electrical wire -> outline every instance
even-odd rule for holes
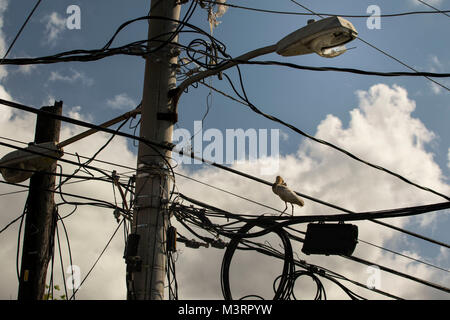
[[[232,240],[227,246],[229,253],[225,253],[222,271],[223,279],[223,290],[225,299],[232,298],[229,286],[229,278],[228,274],[232,253],[237,249],[237,245],[244,239],[259,237],[274,232],[278,233],[287,225],[291,225],[291,223],[277,222],[278,218],[274,217],[258,216],[252,219],[244,218],[240,215],[229,213],[225,211],[203,203],[197,200],[194,200],[183,195],[179,195],[184,199],[205,209],[199,210],[186,206],[179,207],[179,205],[174,204],[174,211],[177,219],[181,220],[201,226],[207,231],[213,231],[220,235],[228,237]],[[237,229],[233,229],[228,231],[216,223],[209,222],[206,217],[212,211],[213,211],[227,219],[233,218],[246,223],[244,227]],[[391,273],[445,292],[450,292],[450,289],[445,287],[398,271],[381,265],[380,269]],[[379,266],[359,257],[349,256],[341,256],[351,260],[368,265],[372,265]],[[280,289],[281,291],[276,290],[276,297],[286,299],[287,295],[281,295],[288,293],[284,289]],[[262,228],[262,230],[251,233],[247,232],[255,226]],[[286,282],[282,281],[279,288],[285,288]],[[180,209],[183,213],[180,217]],[[284,269],[286,271],[286,262]],[[290,248],[285,246],[283,248]],[[393,211],[398,212],[398,210]]]
[[[282,213],[282,211],[267,205],[261,203],[250,199],[248,198],[237,194],[218,187],[212,185],[201,181],[197,179],[187,176],[178,172],[175,172],[175,174],[184,178],[198,183],[207,186],[211,188],[228,194],[233,196],[244,200],[249,202],[274,211],[280,213]]]
[[[383,50],[373,45],[360,37],[356,38],[362,42],[376,50],[384,55],[397,62],[416,73],[420,72],[416,69],[410,66],[399,59],[395,57]],[[450,88],[449,88],[433,79],[426,75],[424,75],[425,78],[450,92]],[[321,16],[310,9],[294,0],[289,0],[292,2],[310,12],[320,17],[322,17]]]
[[[175,146],[169,142],[163,143],[155,142],[141,137],[137,137],[124,132],[117,132],[111,129],[98,126],[79,120],[59,115],[57,115],[41,110],[2,99],[0,99],[0,104],[1,104],[26,111],[38,114],[43,114],[56,119],[89,128],[111,133],[133,139],[137,140],[147,145],[173,151]],[[272,183],[263,180],[222,165],[200,158],[191,152],[190,154],[185,154],[182,150],[178,152],[181,155],[187,155],[192,158],[200,160],[203,162],[230,172],[232,172],[259,182],[271,186]],[[438,195],[449,201],[450,197],[444,195],[431,189],[417,185],[405,178],[392,172],[389,174],[396,176],[400,179],[413,184],[420,188]],[[322,141],[322,143],[328,144],[330,147],[340,149],[340,148],[329,143],[308,135],[309,137],[317,142]],[[296,194],[325,205],[325,202],[315,199],[309,196],[298,193]],[[347,152],[349,156],[360,161],[365,162],[354,155],[344,150],[340,151],[345,153]],[[387,172],[390,170],[372,164],[366,163],[378,169]],[[292,126],[293,130],[305,135],[307,134],[297,128]],[[343,209],[327,203],[328,206],[341,210]],[[7,146],[12,146],[2,142],[0,144]],[[27,151],[31,153],[36,153],[32,151]],[[349,211],[344,209],[344,211],[350,212]],[[259,109],[254,109],[259,111]]]
[[[43,191],[52,192],[59,195],[63,198],[64,196],[68,196],[80,199],[91,201],[87,203],[83,202],[79,202],[67,201],[63,199],[64,202],[62,204],[58,204],[55,206],[59,206],[63,204],[70,204],[75,206],[81,205],[85,205],[96,206],[102,208],[115,209],[118,207],[113,204],[104,200],[92,198],[75,194],[49,189],[40,189]],[[0,181],[0,183],[26,188],[28,191],[29,186],[8,182],[4,181]],[[122,212],[127,218],[128,211],[119,208],[118,210]],[[63,220],[69,216],[74,213],[74,211],[62,218]]]
[[[282,211],[245,197],[239,195],[221,188],[216,187],[210,184],[203,182],[191,177],[175,172],[178,175],[182,177],[198,183],[207,186],[211,188],[225,193],[244,200],[249,202],[272,210],[276,212],[282,213]],[[395,251],[381,246],[376,245],[367,241],[360,239],[357,240],[366,244],[383,250],[403,257],[408,259],[437,269],[446,272],[450,272],[450,270],[445,269],[425,261],[417,259],[401,253]],[[431,239],[427,239],[430,241],[441,246],[445,247],[450,248],[450,245]],[[297,232],[301,232],[297,230],[291,229]],[[305,234],[305,231],[300,233]],[[291,227],[286,227],[289,229]]]
[[[149,56],[153,54],[168,45],[172,45],[178,46],[178,43],[171,43],[171,37],[167,40],[159,40],[164,36],[173,36],[174,32],[159,35],[154,38],[137,41],[115,48],[110,48],[115,39],[120,32],[129,25],[137,21],[150,20],[163,20],[175,23],[182,27],[188,27],[198,33],[210,39],[210,41],[215,43],[218,50],[222,52],[225,45],[221,42],[200,28],[187,22],[160,16],[143,16],[125,22],[118,28],[110,39],[101,49],[87,50],[82,50],[78,49],[60,53],[50,56],[34,58],[4,59],[3,64],[23,65],[30,64],[47,64],[65,62],[72,62],[76,61],[81,62],[96,61],[108,57],[116,55]],[[149,44],[153,42],[163,42],[156,47],[144,46],[145,42]],[[183,32],[180,28],[177,33]]]
[[[380,249],[391,253],[408,259],[414,261],[445,272],[450,273],[450,270],[445,269],[428,262],[418,259],[412,257],[396,251],[391,249],[390,249],[380,246],[374,244],[363,240],[362,239],[358,239],[359,242],[364,243],[366,244]]]
[[[65,272],[62,254],[60,239],[59,234],[58,226],[56,226],[56,235],[58,247],[58,249],[60,260],[60,264],[62,272],[62,275],[64,287],[65,296],[66,300],[68,298],[68,294],[65,276]]]
[[[84,163],[76,162],[66,159],[60,158],[46,154],[41,152],[30,150],[13,145],[4,142],[0,142],[0,145],[34,154],[66,163],[87,169],[94,170],[101,173],[107,178],[94,177],[88,170],[87,172],[91,176],[78,176],[74,174],[69,174],[71,175],[61,173],[57,174],[52,172],[48,172],[44,170],[39,171],[49,175],[55,175],[60,177],[67,177],[66,181],[69,179],[74,178],[86,180],[108,181],[112,181],[112,176],[107,174],[105,170],[87,165],[86,163],[89,163],[95,158],[91,157]],[[7,166],[0,166],[0,168],[5,168],[15,170],[17,171],[30,172],[34,173],[37,172],[36,170],[32,169],[19,168]],[[60,180],[60,187],[63,184]],[[104,147],[110,142],[108,141],[106,145],[102,146]],[[44,146],[42,149],[46,149]],[[80,170],[78,168],[76,171]]]
[[[25,203],[22,215],[21,216],[19,227],[17,242],[16,259],[16,270],[17,278],[20,284],[20,274],[19,261],[21,237],[23,223],[25,219],[26,214],[28,213],[29,197],[30,196],[28,196]]]
[[[79,163],[66,159],[56,157],[45,153],[27,149],[23,148],[3,142],[0,142],[0,145],[19,150],[28,152],[29,153],[41,156],[63,162],[71,164],[77,166],[81,166],[85,168],[86,169],[90,169],[99,172],[103,175],[107,177],[111,178],[107,173],[98,168]],[[20,171],[32,171],[34,170],[18,168],[9,166],[2,166],[2,167]]]
[[[272,10],[257,8],[249,7],[233,4],[227,2],[223,2],[225,3],[209,0],[200,0],[207,3],[218,4],[232,8],[242,9],[245,10],[264,13],[278,14],[287,15],[291,15],[310,16],[316,14],[310,13],[299,12],[283,11]],[[425,14],[430,14],[443,13],[450,12],[450,10],[446,10],[444,11],[417,11],[397,13],[388,14],[372,15],[357,15],[341,14],[321,13],[317,13],[323,16],[337,16],[347,18],[358,18],[381,17],[395,17],[412,15]],[[197,0],[195,1],[201,1]]]
[[[121,132],[117,132],[108,128],[104,128],[82,121],[52,114],[41,110],[29,107],[5,100],[0,99],[0,103],[23,110],[39,114],[45,114],[51,117],[59,118],[60,120],[82,126],[123,136],[134,139],[147,144],[155,145],[163,149],[172,150],[174,146],[152,142],[146,139]],[[258,182],[270,186],[272,185],[272,183],[234,169],[216,163],[212,163],[202,158],[196,157],[192,152],[187,155],[192,158],[200,160],[213,166],[241,176]],[[352,213],[352,211],[318,199],[312,197],[298,192],[296,194],[310,200],[335,209],[349,213]],[[371,221],[400,231],[398,228],[379,221],[373,220]],[[183,150],[178,153],[184,156]],[[415,236],[415,233],[407,232],[409,234]],[[420,237],[423,239],[429,241],[424,237]]]
[[[450,245],[434,239],[432,239],[405,229],[400,228],[380,221],[376,221],[374,220],[375,223],[395,230],[409,235],[420,239],[434,244],[448,248],[450,248]],[[222,91],[215,88],[209,86],[203,82],[200,83],[204,85],[211,88],[215,91],[230,99],[246,106],[249,106],[249,104],[243,101],[236,99]],[[213,186],[210,186],[218,190],[222,190]],[[228,193],[236,196],[235,194],[227,192]],[[278,209],[271,208],[270,209],[276,210]],[[238,196],[241,198],[245,199],[246,198]],[[194,180],[195,182],[195,179],[191,179]]]
[[[282,275],[274,280],[274,285],[275,299],[279,299],[284,300],[291,299],[291,290],[293,287],[296,277],[290,276],[295,274],[293,267],[294,264],[303,267],[304,269],[306,262],[301,263],[297,261],[294,261],[289,258],[291,255],[286,259],[283,254],[279,253],[270,246],[262,245],[242,238],[239,242],[243,244],[251,250],[255,250],[261,253],[284,260],[285,261]],[[222,285],[225,299],[232,299],[231,292],[229,285],[229,277],[228,273],[229,269],[229,265],[232,255],[229,253],[225,253],[222,268]],[[344,286],[337,282],[338,285],[348,294],[352,297],[357,296]],[[236,237],[245,237],[245,234],[241,233],[242,229],[236,229]],[[249,297],[256,297],[260,299],[264,299],[260,296],[256,295],[248,295],[239,299],[245,299]],[[380,291],[378,293],[392,297],[396,297]],[[279,285],[275,284],[279,278],[283,278]],[[237,249],[245,250],[245,247],[237,247]],[[227,246],[227,251],[230,250],[230,242]],[[245,227],[246,228],[253,223],[249,222]],[[185,208],[193,213],[191,208]],[[286,262],[291,264],[286,268]],[[181,213],[175,210],[175,214],[179,214]],[[189,220],[189,216],[183,216]],[[231,249],[232,253],[235,249],[234,247]],[[289,244],[287,244],[288,251],[289,253]],[[215,228],[219,227],[216,223]],[[202,216],[195,216],[199,218]],[[313,270],[311,267],[309,270]],[[290,240],[286,238],[285,240]]]
[[[280,289],[279,292],[276,292],[277,295],[278,293],[281,297],[283,294],[286,294],[286,292],[282,293],[282,291],[290,291],[285,288],[285,286],[285,284],[290,280],[288,280],[285,278],[281,277],[280,279],[280,283],[279,288],[283,288],[285,289],[282,290]],[[92,268],[91,269],[88,274],[83,281],[84,282],[90,273],[97,263],[101,256],[104,252],[112,239],[114,236],[116,232],[114,232],[113,236],[107,244],[105,248],[101,253],[99,257]],[[401,212],[397,212],[397,214],[405,214],[409,215],[414,213],[415,214],[420,214],[416,212],[418,211],[408,211],[407,213]],[[424,210],[429,210],[430,208],[431,207],[424,208],[420,208],[418,209],[417,207],[415,208],[421,212]],[[439,204],[438,208],[445,207],[445,205]],[[125,222],[123,218],[121,223]],[[408,208],[409,210],[413,210],[414,209]],[[274,231],[276,229],[274,229],[270,231]],[[293,277],[296,279],[297,279],[297,277]],[[424,207],[426,206],[421,206]],[[437,207],[432,207],[435,208]],[[19,235],[20,237],[20,232]]]
[[[369,290],[396,300],[402,300],[402,298],[375,288],[370,288],[366,285],[329,270],[325,268],[310,264],[303,260],[293,260],[295,265],[305,270],[305,272],[313,274],[331,281],[339,286],[351,299],[364,299],[347,288],[340,283],[330,278],[335,278],[349,282],[364,289]],[[265,255],[279,259],[284,260],[283,254],[279,251],[270,246],[265,245],[244,239],[242,242],[250,250],[254,250]],[[315,299],[326,299],[326,293],[321,282],[319,281]],[[287,292],[291,299],[296,299],[295,295],[293,291],[295,283],[295,273],[291,279],[292,281],[288,292]],[[243,299],[250,296],[254,296],[264,300],[262,297],[254,295],[250,295],[240,299]],[[275,279],[273,284],[274,288],[277,280]],[[245,250],[246,248],[241,247],[240,249]],[[299,273],[303,271],[295,271]]]
[[[73,267],[74,265],[72,257],[72,252],[69,237],[67,229],[63,220],[65,218],[60,216],[58,210],[57,213],[57,222],[60,222],[63,228],[68,250],[69,261],[71,268],[72,289],[73,291],[73,298],[75,301],[75,287],[74,280],[75,282],[73,271]],[[66,296],[66,299],[68,299],[68,296]]]
[[[449,15],[446,13],[450,11],[442,11],[426,2],[421,0],[416,0],[419,2],[435,10],[436,12],[441,13],[447,16],[448,17],[450,17],[450,15]]]
[[[282,274],[281,274],[278,286],[274,289],[275,293],[272,300],[287,300],[286,292],[290,284],[289,281],[289,276],[294,272],[293,255],[291,243],[285,231],[280,228],[271,230],[279,236],[283,243],[284,253],[284,261]],[[231,237],[231,239],[227,246],[222,262],[221,273],[221,282],[222,292],[225,300],[233,300],[230,284],[230,278],[229,274],[232,257],[239,243],[241,242],[242,236],[238,235]],[[239,230],[239,234],[245,234],[252,228],[257,225],[260,226],[265,226],[257,220],[253,223],[250,222]]]
[[[422,284],[433,288],[447,293],[450,293],[450,288],[445,287],[435,283],[418,278],[398,271],[364,259],[354,256],[345,256],[346,259],[349,259],[354,261],[360,263],[364,264],[368,266],[374,266],[380,268],[380,270],[388,272],[396,275]]]
[[[371,221],[382,225],[383,225],[387,227],[394,228],[398,231],[403,232],[412,236],[414,236],[426,241],[428,241],[439,245],[444,246],[448,248],[450,247],[449,245],[439,241],[425,237],[424,236],[413,233],[404,229],[399,228],[385,223],[380,221],[374,220]],[[351,211],[344,211],[347,212],[351,213]],[[267,184],[268,184],[270,185],[271,184],[267,182]]]
[[[282,66],[300,70],[319,71],[343,72],[364,75],[390,77],[406,76],[409,77],[429,77],[446,78],[450,77],[450,73],[444,73],[422,72],[418,71],[412,72],[386,72],[372,71],[350,68],[326,67],[320,67],[308,66],[300,65],[292,63],[276,61],[266,61],[244,60],[231,59],[227,61],[232,61],[237,62],[240,64],[255,65],[278,66]]]
[[[364,160],[348,151],[340,147],[329,142],[315,137],[310,135],[296,127],[280,119],[268,114],[264,113],[250,102],[244,88],[242,76],[239,66],[236,66],[238,71],[240,83],[243,94],[242,96],[236,89],[228,75],[224,74],[224,75],[230,84],[235,93],[243,100],[247,102],[251,110],[258,114],[259,114],[268,119],[281,124],[287,127],[295,132],[308,138],[318,143],[323,144],[344,154],[355,160],[373,168],[382,171],[391,175],[407,183],[425,191],[430,192],[443,198],[450,201],[450,197],[447,196],[430,188],[423,186],[413,182],[401,175],[383,167],[376,165]]]
[[[14,45],[17,40],[25,27],[34,13],[37,8],[40,4],[42,0],[38,0],[32,10],[29,14],[25,21],[17,33],[12,42],[6,51],[1,61],[0,60],[0,65],[2,65],[4,61]]]
[[[25,213],[23,213],[16,218],[11,221],[4,227],[0,230],[0,234],[7,230],[8,228],[16,222],[24,217]]]
[[[95,206],[102,208],[110,209],[114,209],[117,208],[114,204],[113,204],[104,200],[92,198],[75,194],[63,192],[59,192],[55,190],[47,189],[40,189],[43,191],[53,192],[53,193],[61,195],[73,197],[79,199],[92,201],[88,203],[84,203],[76,202],[77,206],[78,205],[82,205]],[[0,181],[0,183],[5,184],[22,187],[27,189],[30,187],[29,186],[18,184],[8,182],[4,181]],[[69,201],[71,202],[66,202],[69,204],[74,204],[75,202]],[[126,213],[123,209],[118,208],[121,212],[123,210],[126,215]]]
[[[94,153],[95,154],[91,157],[81,165],[74,171],[73,175],[74,177],[78,171],[82,168],[84,168],[89,164],[109,145],[116,135],[115,133],[111,135],[111,137]],[[122,122],[118,127],[115,132],[119,132],[122,127],[128,122],[129,118],[128,118]],[[68,176],[64,181],[60,181],[58,188],[61,188],[61,186],[72,178],[72,177]]]
[[[439,266],[433,264],[426,261],[421,260],[402,253],[398,252],[394,250],[383,247],[364,240],[358,237],[357,241],[365,244],[382,250],[402,257],[412,261],[426,265],[434,268],[441,271],[450,272],[450,270],[445,269]],[[302,235],[306,235],[306,232],[298,230],[292,227],[286,227],[286,229],[302,234]],[[290,234],[293,238],[292,239],[302,242],[303,242],[303,239],[301,239]]]
[[[52,263],[51,270],[52,274],[49,289],[47,296],[49,297],[53,297],[53,257],[52,259]],[[68,236],[67,231],[61,217],[60,218],[58,214],[59,219],[63,225],[66,236],[67,241],[69,250],[70,263],[73,265],[72,258]],[[101,201],[101,200],[89,198],[77,195],[69,194],[64,194],[66,195],[73,196],[79,198],[96,201]],[[28,186],[25,186],[17,184],[12,184],[13,185],[29,188]],[[105,207],[117,207],[111,204],[109,204]],[[54,172],[55,175],[59,175],[60,178],[65,175],[61,174],[55,174]],[[72,296],[72,298],[75,298],[75,291]],[[2,183],[11,184],[7,182],[0,181]],[[62,196],[63,193],[61,191],[58,193]],[[91,177],[87,177],[91,179],[95,179],[96,178]],[[55,190],[47,190],[49,191],[56,192]],[[74,177],[76,176],[71,175],[70,177]],[[20,247],[20,243],[19,242],[18,248]],[[94,203],[89,204],[92,205],[96,203]],[[101,207],[105,205],[101,204]],[[59,240],[59,235],[58,237],[58,242]],[[106,202],[102,201],[104,202],[103,203],[108,203]],[[84,203],[82,204],[86,204],[88,203]]]
[[[75,294],[82,286],[92,272],[95,267],[109,246],[111,242],[114,238],[117,232],[124,221],[124,219],[122,219],[107,242],[105,246],[101,252],[100,253],[98,257],[81,282],[78,288],[75,289],[73,295],[67,300],[71,300],[74,298]]]
[[[450,201],[450,197],[436,191],[413,182],[397,173],[380,166],[376,165],[364,160],[348,151],[327,141],[317,138],[308,134],[296,127],[278,118],[263,112],[250,102],[246,93],[239,65],[236,65],[239,77],[240,85],[242,91],[242,95],[237,91],[232,81],[228,75],[224,73],[223,74],[226,78],[234,91],[239,97],[241,99],[247,103],[251,110],[258,114],[259,114],[268,119],[281,124],[287,127],[295,132],[304,136],[314,141],[328,146],[352,158],[357,161],[376,169],[383,171],[405,182],[423,190],[436,194]],[[190,56],[191,60],[204,67],[208,67],[208,65],[204,64],[200,61],[194,58],[196,57]],[[210,69],[220,68],[222,64],[219,64],[218,67],[214,66]],[[253,61],[249,62],[242,61],[245,63],[260,63]],[[226,58],[230,58],[227,54]]]
[[[379,219],[405,217],[422,214],[428,212],[433,212],[437,210],[444,210],[450,208],[450,202],[445,202],[443,203],[439,203],[427,205],[384,210],[344,214],[320,215],[296,216],[292,217],[268,216],[259,217],[263,222],[268,221],[279,221],[276,227],[285,227],[296,224],[310,222],[338,222],[359,221],[373,219]],[[191,198],[183,194],[179,194],[180,197],[190,202],[203,207],[212,209],[216,212],[219,211],[221,215],[247,222],[252,221],[242,217],[242,215],[236,215]],[[266,230],[250,234],[246,234],[246,238],[253,237],[259,237],[271,231],[269,227]]]

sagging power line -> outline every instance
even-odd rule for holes
[[[291,252],[289,252],[290,235],[280,229],[290,226],[295,223],[304,223],[311,219],[319,219],[313,221],[344,221],[365,220],[369,219],[406,216],[416,215],[435,210],[440,210],[448,208],[448,202],[430,205],[408,208],[402,208],[380,212],[371,212],[359,213],[357,217],[355,213],[307,195],[301,195],[308,199],[328,206],[341,211],[347,212],[347,214],[325,217],[321,216],[309,217],[307,220],[302,217],[296,217],[292,220],[288,221],[284,218],[277,222],[276,226],[270,224],[275,221],[265,220],[259,220],[258,224],[268,228],[270,232],[280,230],[279,234],[283,241],[286,249],[284,253],[277,253],[271,250],[267,247],[261,247],[256,243],[256,247],[252,247],[251,240],[241,241],[243,238],[243,232],[239,233],[235,233],[241,229],[234,227],[225,230],[225,234],[236,240],[237,246],[233,249],[243,249],[238,247],[240,243],[244,246],[249,246],[253,249],[257,248],[271,254],[282,258],[285,262],[285,267],[288,271],[281,274],[279,278],[275,279],[276,286],[275,295],[276,299],[296,299],[293,288],[296,279],[305,275],[309,276],[318,284],[318,291],[315,297],[319,299],[327,297],[318,277],[319,275],[333,282],[337,285],[352,299],[361,299],[362,297],[348,289],[337,280],[336,276],[326,272],[324,269],[316,268],[301,261],[295,261]],[[201,51],[194,51],[191,46],[179,46],[173,40],[184,31],[182,30],[184,26],[193,27],[187,23],[192,16],[197,6],[197,1],[192,1],[190,6],[184,18],[181,20],[160,16],[143,17],[129,21],[121,25],[109,42],[100,51],[83,52],[75,50],[69,54],[64,53],[60,55],[53,56],[52,58],[40,60],[43,63],[51,63],[64,61],[92,61],[100,59],[107,56],[118,54],[127,54],[139,56],[147,56],[152,53],[157,52],[168,47],[177,47],[182,49],[187,53],[205,53]],[[140,142],[143,148],[151,148],[153,156],[158,157],[163,160],[160,170],[156,172],[149,168],[150,161],[141,161],[138,170],[138,179],[139,173],[143,176],[161,176],[165,179],[171,178],[174,182],[175,177],[175,173],[172,166],[169,161],[171,156],[167,156],[175,147],[168,141],[155,141],[120,132],[120,126],[118,130],[113,130],[104,128],[100,131],[112,133],[114,135],[108,140],[107,144],[116,136],[124,136]],[[110,49],[114,39],[121,30],[134,21],[147,20],[151,21],[160,20],[162,26],[168,22],[176,22],[175,29],[165,33],[162,35],[158,35],[148,40],[137,42],[120,48]],[[159,194],[154,194],[162,200],[162,206],[157,207],[162,219],[166,219],[165,215],[168,208],[166,205],[170,205],[174,211],[177,207],[177,201],[179,194],[174,200],[172,196],[175,195],[175,182],[171,191],[168,189],[168,181],[163,183],[161,178],[159,181],[159,187],[170,196],[166,196]],[[90,158],[84,164],[80,161],[71,163],[72,165],[79,166],[77,170],[83,168],[87,170],[92,169],[101,173],[106,177],[98,179],[93,178],[90,180],[96,180],[108,182],[108,180],[121,191],[122,184],[118,183],[117,175],[113,172],[107,173],[100,169],[88,165],[92,162],[97,154]],[[160,258],[168,260],[168,266],[165,271],[169,282],[169,297],[176,299],[178,296],[174,262],[170,252]],[[150,294],[153,298],[155,288],[137,288],[135,285],[135,278],[131,277],[127,279],[127,289],[130,297],[148,298]],[[126,242],[131,230],[134,235],[139,227],[138,217],[136,215],[133,220],[133,225],[131,229],[127,228],[125,218],[121,220],[113,235],[83,281],[87,278],[107,248],[122,223],[124,224],[124,232]],[[258,178],[218,164],[210,162],[204,159],[200,159],[202,162],[263,184],[268,184],[268,182]],[[128,203],[124,194],[120,193],[126,214],[130,215],[130,209],[134,204],[136,208],[144,208],[141,203],[133,199]],[[77,178],[84,179],[74,174],[70,175],[64,174],[61,169],[59,187],[59,193],[62,197],[64,193],[61,190],[61,186],[70,179]],[[163,114],[158,113],[156,119],[171,122],[176,122],[175,117],[168,112]],[[125,188],[131,195],[139,197],[144,187],[129,188],[131,179]],[[448,292],[447,288],[413,277],[408,278],[417,281],[435,288],[441,290]],[[168,241],[170,233],[163,234],[161,239],[153,239],[154,248]],[[209,37],[209,39],[218,50],[223,53],[225,58],[225,47],[220,44],[215,38]],[[244,89],[241,77],[241,85],[244,96],[239,96],[246,102],[248,106],[253,107],[257,110],[249,101]],[[97,131],[99,126],[76,121],[71,123],[86,126]],[[224,297],[231,297],[231,292],[224,280]],[[114,203],[105,204],[107,208],[117,208],[118,204],[114,193]],[[155,47],[145,48],[150,42],[155,40],[159,40],[159,44]],[[232,60],[223,58],[220,60],[217,55],[212,56],[225,65]],[[22,106],[7,101],[6,104],[23,110],[27,109]],[[169,222],[164,221],[162,224],[162,229],[172,230]],[[203,237],[206,242],[223,247],[223,243],[219,243]],[[130,264],[130,273],[141,272],[136,269],[139,266]],[[150,277],[152,282],[160,280],[160,276],[152,273]],[[250,218],[240,214],[239,222],[245,221],[249,222]],[[445,195],[434,192],[434,190],[422,187],[422,189],[432,192],[448,199]],[[222,209],[217,212],[210,212],[211,216],[223,215]],[[214,231],[211,225],[207,223],[203,227],[210,231]],[[295,266],[300,266],[306,269],[303,271],[295,270]],[[59,235],[58,238],[58,244],[61,261],[61,268],[63,265],[59,243]],[[126,256],[128,266],[129,259],[137,257],[132,255]],[[244,238],[255,237],[254,234],[246,234]],[[380,292],[393,298],[398,298],[391,294]],[[149,101],[144,98],[143,105],[148,105]],[[431,74],[422,74],[414,73],[420,76],[430,76]],[[193,28],[197,32],[205,36],[205,32],[201,33],[198,29]],[[64,161],[66,160],[56,157],[54,160]],[[145,183],[150,179],[154,180],[154,177],[144,179]],[[405,74],[392,74],[388,76],[407,75]],[[85,197],[84,200],[96,200]],[[144,123],[141,123],[141,130],[143,130]],[[189,156],[196,158],[195,155],[191,153]],[[163,64],[162,69],[169,67]],[[25,111],[34,112],[31,108]],[[21,59],[20,63],[27,63]],[[412,184],[405,178],[405,182]],[[182,152],[179,152],[180,155],[186,155]],[[69,200],[63,203],[70,204]],[[444,74],[440,74],[440,76],[449,76]],[[52,271],[53,269],[53,256],[52,258]],[[176,11],[172,15],[177,16]],[[201,220],[199,215],[195,216]],[[19,63],[19,59],[14,61]],[[210,67],[207,62],[206,67]],[[64,117],[59,117],[60,121]],[[66,176],[66,180],[61,179]],[[172,175],[169,177],[168,172]],[[230,218],[231,214],[226,217]],[[229,227],[232,223],[227,224]],[[147,119],[150,117],[143,117]],[[211,56],[207,54],[205,56]]]

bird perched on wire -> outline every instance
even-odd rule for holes
[[[293,215],[294,207],[294,203],[300,206],[304,206],[304,201],[291,190],[287,187],[287,185],[283,179],[279,176],[277,176],[275,182],[272,186],[272,191],[276,194],[284,201],[286,206],[282,214],[286,211],[288,206],[287,205],[288,201],[291,204],[292,208],[292,217]]]

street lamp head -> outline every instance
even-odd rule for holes
[[[31,177],[35,171],[46,171],[56,159],[62,157],[63,153],[62,149],[58,147],[55,142],[45,142],[47,143],[33,144],[24,149],[11,152],[0,159],[1,173],[5,181],[11,183],[19,183],[24,181]]]
[[[283,56],[294,56],[312,53],[316,53],[323,57],[331,58],[339,55],[345,52],[345,49],[339,50],[340,47],[356,38],[358,33],[352,23],[341,17],[334,16],[317,21],[309,20],[307,25],[297,30],[280,40],[277,44],[277,53]]]

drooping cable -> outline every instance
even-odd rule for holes
[[[32,10],[29,14],[25,21],[17,33],[12,42],[6,51],[1,61],[0,60],[0,64],[1,66],[8,55],[12,48],[22,32],[25,27],[34,13],[37,8],[40,4],[42,0],[38,0]]]
[[[284,15],[291,15],[308,16],[315,15],[314,13],[304,12],[300,12],[284,11],[264,9],[244,6],[233,4],[226,2],[225,3],[209,0],[195,0],[198,1],[202,1],[208,3],[214,4],[218,4],[232,8],[242,9],[245,10],[263,13],[279,14]],[[317,13],[323,16],[337,16],[347,18],[359,18],[380,17],[385,18],[424,14],[428,14],[445,13],[450,12],[450,10],[446,10],[442,11],[418,11],[395,13],[390,14],[370,15],[361,15],[341,14],[321,13]],[[436,10],[435,8],[430,6],[432,8]]]
[[[416,0],[419,2],[433,9],[437,12],[443,14],[448,17],[450,17],[450,15],[447,14],[448,11],[443,11],[433,6],[428,3],[425,3],[427,2],[420,0]]]
[[[260,237],[290,225],[297,223],[293,221],[298,217],[290,218],[287,222],[275,222],[281,218],[265,216],[257,216],[252,219],[242,217],[237,214],[228,213],[225,211],[203,203],[180,194],[182,198],[187,200],[206,209],[206,212],[192,209],[184,205],[185,211],[195,215],[196,219],[203,217],[203,219],[199,222],[203,227],[206,230],[212,229],[219,234],[241,242],[244,238],[246,239]],[[218,214],[223,214],[225,218],[229,219],[234,218],[246,223],[247,228],[242,229],[233,229],[234,231],[223,229],[216,223],[207,222],[205,214],[208,215],[208,210],[212,210]],[[450,292],[450,289],[438,284],[427,281],[398,271],[388,267],[382,266],[380,269],[405,278],[445,292]],[[353,256],[342,256],[345,258],[368,265],[376,265],[364,259]],[[231,258],[224,256],[225,264],[224,282],[227,282],[227,265]],[[263,230],[250,233],[248,231],[255,226],[259,226]],[[224,297],[230,297],[230,292],[226,286],[224,288]],[[298,219],[297,222],[301,223],[306,222],[302,219]],[[236,249],[234,243],[230,250],[232,251]],[[403,211],[403,209],[396,210],[392,210],[395,212]],[[183,216],[184,220],[189,216]],[[195,219],[190,221],[195,223]],[[317,219],[313,218],[312,221]],[[229,243],[227,247],[231,245]]]
[[[74,293],[72,295],[68,300],[72,300],[74,298],[75,294],[82,286],[92,272],[95,267],[109,246],[110,244],[117,232],[120,228],[124,220],[125,219],[122,219],[107,242],[105,246],[101,252],[100,253],[98,257],[93,264],[86,274],[82,281],[80,283],[79,287],[75,289]]]
[[[416,69],[407,64],[383,50],[363,39],[359,36],[357,39],[362,42],[376,50],[384,55],[397,62],[416,73],[420,72]],[[425,78],[450,92],[450,88],[449,88],[433,79],[428,76],[424,75]],[[321,16],[310,9],[294,0],[289,0],[292,2],[310,12],[320,17],[322,17]]]
[[[116,132],[113,130],[108,128],[104,128],[79,120],[46,112],[45,111],[30,107],[2,99],[0,99],[0,103],[17,109],[38,114],[44,114],[50,117],[53,117],[62,121],[97,130],[112,133],[139,141],[148,145],[156,146],[166,150],[173,150],[175,146],[167,144],[157,143],[141,137],[137,137],[124,132]],[[218,164],[196,156],[193,152],[189,153],[184,153],[182,150],[177,152],[182,156],[187,155],[194,159],[201,160],[201,161],[210,165],[257,182],[265,185],[272,186],[272,183],[248,174],[241,172],[230,167]],[[353,213],[352,211],[316,198],[295,191],[297,195],[323,205],[348,213]],[[380,223],[377,220],[376,223]]]

